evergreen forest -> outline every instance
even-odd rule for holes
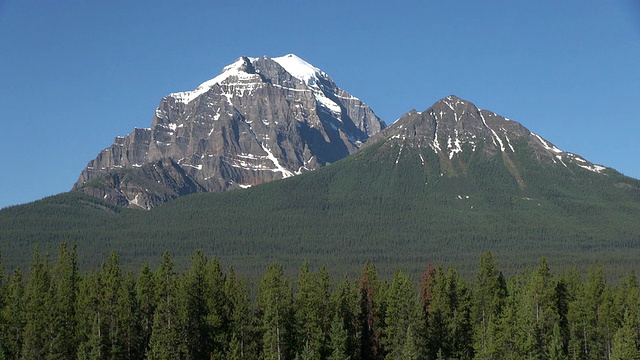
[[[390,276],[399,268],[418,278],[425,263],[431,262],[454,267],[466,278],[474,274],[476,258],[488,250],[500,259],[503,272],[509,276],[536,265],[536,260],[544,256],[553,268],[563,271],[575,265],[582,274],[594,263],[602,262],[608,276],[618,278],[639,266],[640,252],[640,180],[628,178],[612,170],[598,174],[571,164],[566,166],[539,162],[525,144],[514,141],[513,145],[517,150],[509,159],[523,183],[518,182],[501,157],[483,156],[481,151],[467,151],[452,159],[441,159],[430,149],[396,145],[383,142],[374,143],[356,154],[312,172],[250,188],[219,193],[202,193],[185,196],[147,211],[116,207],[79,191],[71,191],[31,203],[0,210],[0,250],[6,268],[27,268],[35,244],[52,253],[61,242],[79,244],[79,268],[84,271],[96,267],[114,250],[118,252],[125,271],[136,271],[145,263],[153,264],[166,251],[170,251],[178,271],[186,270],[191,255],[198,249],[217,256],[220,262],[250,276],[259,276],[271,262],[290,264],[285,273],[292,276],[305,260],[314,268],[326,267],[331,275],[358,274],[364,260],[371,259],[383,276]]]
[[[454,268],[428,263],[418,278],[397,269],[391,276],[380,276],[374,263],[366,261],[357,276],[332,277],[328,268],[313,269],[306,261],[294,275],[287,275],[281,262],[273,262],[264,269],[254,285],[230,267],[224,271],[216,258],[209,258],[200,250],[192,254],[184,271],[178,271],[170,254],[166,252],[151,265],[144,265],[135,271],[124,271],[118,253],[113,252],[97,267],[82,272],[78,267],[77,246],[61,243],[54,257],[34,251],[27,274],[17,269],[0,280],[0,359],[362,359],[640,359],[640,286],[632,271],[610,283],[606,278],[604,265],[594,265],[584,274],[573,268],[559,272],[552,271],[544,257],[536,265],[505,277],[491,252],[484,252],[476,262],[474,275],[466,279]]]

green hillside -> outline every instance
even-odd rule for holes
[[[640,182],[610,170],[601,175],[570,164],[566,166],[535,161],[535,154],[522,143],[513,142],[516,151],[509,156],[489,156],[483,151],[464,152],[450,160],[426,148],[406,147],[401,151],[391,142],[382,140],[339,162],[303,175],[239,191],[188,195],[148,211],[116,208],[76,192],[62,194],[28,204],[0,210],[0,247],[7,268],[26,265],[35,243],[53,249],[63,240],[78,242],[81,268],[95,266],[113,250],[119,251],[125,267],[139,268],[140,264],[158,259],[165,250],[171,251],[180,267],[197,248],[244,272],[257,273],[272,261],[280,261],[293,271],[306,259],[313,265],[325,265],[337,272],[357,273],[366,259],[374,261],[384,275],[400,269],[413,273],[420,273],[427,262],[454,265],[463,275],[473,272],[476,259],[485,251],[492,251],[507,273],[513,273],[545,257],[553,267],[560,268],[576,265],[584,269],[600,260],[616,276],[640,265]]]

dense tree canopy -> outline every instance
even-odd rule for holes
[[[583,280],[575,269],[555,274],[543,258],[538,265],[505,279],[491,253],[482,254],[473,280],[466,280],[454,269],[428,263],[419,282],[400,269],[390,278],[380,277],[373,262],[365,263],[358,278],[333,281],[325,268],[314,270],[305,262],[294,278],[286,275],[283,264],[275,262],[266,268],[253,294],[244,279],[231,268],[224,272],[215,258],[209,259],[200,251],[194,252],[188,270],[177,272],[169,252],[164,254],[155,269],[145,265],[136,273],[122,273],[119,256],[114,252],[97,268],[83,274],[78,271],[76,249],[62,243],[54,261],[36,249],[27,277],[18,270],[0,279],[0,359],[328,359],[332,360],[403,359],[640,359],[640,288],[634,273],[629,273],[614,284],[607,282],[603,266],[593,266]]]

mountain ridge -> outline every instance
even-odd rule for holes
[[[134,264],[157,258],[163,250],[173,251],[178,262],[185,263],[195,249],[201,249],[231,263],[240,270],[252,271],[275,259],[295,265],[304,259],[313,264],[335,266],[337,272],[356,271],[367,258],[377,263],[384,272],[401,267],[417,274],[428,261],[457,265],[461,272],[483,252],[490,250],[504,262],[505,271],[513,273],[541,257],[558,267],[577,265],[583,269],[599,260],[619,274],[638,266],[640,255],[640,181],[624,176],[613,169],[590,170],[545,140],[541,140],[516,122],[476,107],[462,98],[457,104],[444,98],[455,109],[466,109],[464,113],[453,111],[441,100],[422,112],[412,111],[371,140],[357,152],[339,161],[310,172],[243,190],[217,193],[195,193],[167,202],[148,211],[109,207],[102,199],[89,200],[76,191],[31,204],[0,211],[0,244],[9,264],[23,263],[34,242],[53,244],[60,241],[77,241],[89,259],[103,258],[115,248],[125,261]]]

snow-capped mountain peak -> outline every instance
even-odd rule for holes
[[[313,85],[318,79],[318,73],[323,77],[327,77],[321,70],[315,67],[304,60],[293,54],[289,54],[281,57],[273,58],[276,62],[295,78],[308,85]]]
[[[371,136],[379,132],[385,125],[366,104],[337,86],[328,75],[295,55],[291,54],[273,59],[265,56],[258,58],[241,57],[223,69],[219,75],[202,83],[195,90],[173,93],[163,98],[155,112],[151,127],[117,139],[112,146],[99,154],[80,175],[77,188],[120,205],[149,208],[187,193],[205,191],[220,191],[246,187],[316,169],[325,164],[334,162],[354,152]],[[105,186],[99,189],[86,185],[91,179],[103,179]],[[129,178],[122,180],[119,173],[108,173],[123,169]]]
[[[183,92],[173,93],[169,95],[173,97],[177,100],[183,103],[188,103],[211,89],[212,87],[225,81],[231,77],[236,77],[241,82],[253,81],[259,79],[259,75],[255,74],[252,63],[255,59],[246,57],[240,57],[233,63],[223,68],[222,72],[217,76],[200,84],[195,90]]]

